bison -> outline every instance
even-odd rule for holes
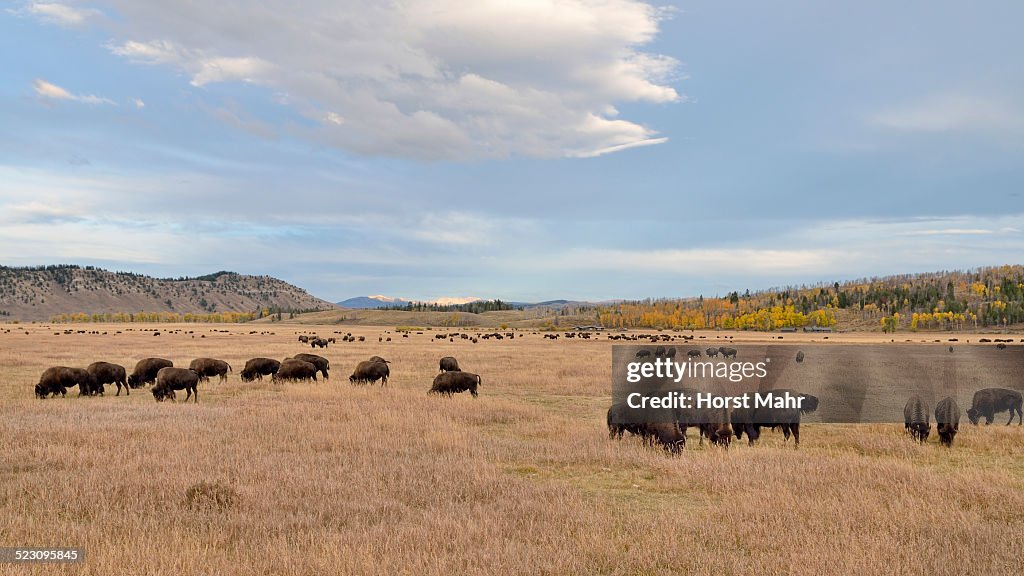
[[[454,371],[456,372],[461,370],[455,357],[447,356],[441,358],[439,362],[439,371],[444,372]]]
[[[294,355],[294,359],[308,362],[314,365],[323,376],[325,380],[329,379],[329,361],[325,358],[317,355],[303,353]]]
[[[247,361],[240,375],[243,382],[250,382],[256,379],[262,380],[262,376],[275,374],[281,366],[281,362],[273,359],[262,357],[257,357]]]
[[[39,398],[45,398],[50,395],[54,396],[58,393],[64,398],[67,388],[79,386],[79,395],[92,395],[96,393],[98,386],[89,372],[83,369],[57,366],[46,369],[35,387],[35,395]]]
[[[199,374],[193,370],[189,369],[169,367],[164,367],[159,370],[156,376],[156,381],[152,391],[154,398],[159,402],[168,399],[175,401],[175,390],[187,390],[186,403],[190,397],[194,397],[194,402],[198,403],[198,396],[197,387],[200,380]]]
[[[227,374],[233,371],[230,365],[226,362],[222,360],[210,358],[196,358],[190,364],[189,369],[198,373],[200,377],[200,381],[208,381],[211,376],[219,376],[221,384],[227,380]]]
[[[946,397],[937,404],[935,410],[935,415],[937,431],[941,444],[951,448],[955,436],[958,431],[958,427],[960,415],[960,410],[955,400],[951,397]]]
[[[128,385],[132,388],[137,388],[145,384],[153,383],[156,379],[159,370],[166,367],[173,367],[173,361],[160,358],[145,358],[137,363],[131,375],[128,376],[127,381]]]
[[[701,443],[703,443],[703,438],[706,436],[713,445],[721,445],[727,448],[733,435],[733,430],[731,424],[731,409],[727,408],[704,408],[697,411],[695,424],[697,425],[701,438]]]
[[[912,396],[907,402],[904,409],[905,428],[911,435],[915,439],[922,443],[925,442],[930,433],[929,406],[918,396]]]
[[[717,357],[719,350],[716,348],[710,347],[705,350],[707,356],[712,357]]]
[[[476,374],[465,372],[445,372],[435,377],[431,388],[428,392],[450,396],[456,393],[460,393],[468,390],[475,399],[478,396],[477,387],[482,384],[482,380],[480,376]]]
[[[674,422],[668,423],[650,423],[639,425],[643,429],[642,434],[646,444],[653,445],[658,444],[672,454],[678,454],[685,446],[686,439],[685,428]]]
[[[127,395],[130,394],[130,388],[127,382],[126,375],[126,370],[123,366],[106,362],[98,361],[89,365],[86,369],[95,381],[96,385],[102,390],[102,386],[106,384],[116,384],[117,388],[118,397],[123,386]]]
[[[718,351],[726,358],[736,358],[737,352],[736,348],[724,347],[719,347]]]
[[[273,374],[272,379],[274,382],[281,381],[299,381],[308,380],[317,381],[316,375],[318,371],[317,366],[310,362],[295,358],[290,358],[282,362],[277,372]]]
[[[349,379],[351,384],[371,384],[380,379],[382,386],[386,385],[390,374],[390,369],[385,361],[371,360],[359,362]]]
[[[816,396],[787,389],[770,390],[773,395],[780,395],[787,394],[801,398],[800,408],[777,408],[770,406],[763,406],[756,408],[741,408],[733,410],[731,420],[737,441],[742,439],[743,434],[747,433],[749,445],[753,445],[760,437],[760,431],[763,426],[773,429],[781,427],[786,443],[793,434],[795,447],[799,447],[800,425],[802,415],[816,411],[820,402]]]
[[[977,425],[981,416],[985,417],[987,426],[993,422],[995,414],[1004,411],[1009,411],[1010,415],[1007,425],[1011,424],[1016,413],[1020,425],[1022,421],[1022,402],[1022,394],[1018,391],[1002,388],[988,388],[976,391],[974,395],[971,407],[967,411],[968,417],[972,424]]]

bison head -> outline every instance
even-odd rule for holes
[[[139,387],[140,383],[138,377],[133,374],[127,377],[127,383],[131,388],[135,388]]]
[[[46,397],[47,393],[45,387],[42,386],[42,384],[37,384],[34,389],[36,397],[41,399]]]
[[[966,411],[968,417],[970,421],[973,425],[978,425],[980,413],[977,409],[972,407]]]

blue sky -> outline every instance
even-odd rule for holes
[[[343,1],[277,2],[180,5],[152,0],[105,0],[76,2],[7,2],[0,18],[0,264],[80,263],[167,276],[196,275],[222,269],[281,277],[329,300],[378,293],[415,299],[468,296],[513,300],[634,298],[695,295],[839,279],[1019,262],[1024,248],[1024,40],[1015,28],[1024,18],[1024,5],[1015,2],[957,3],[684,2],[653,4],[630,0],[487,2],[418,1],[372,5]]]

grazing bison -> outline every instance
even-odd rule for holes
[[[273,359],[263,357],[253,358],[247,361],[240,375],[243,382],[250,382],[256,379],[262,380],[262,376],[275,374],[281,366],[281,362]]]
[[[79,395],[93,395],[97,393],[99,387],[89,372],[83,369],[58,366],[49,368],[43,372],[38,383],[35,387],[35,393],[38,398],[46,398],[47,396],[59,394],[64,398],[68,387],[79,386]]]
[[[918,396],[912,396],[907,402],[904,409],[905,428],[911,435],[915,439],[922,443],[925,442],[930,433],[929,406]]]
[[[468,390],[474,398],[478,396],[477,387],[482,384],[482,380],[480,376],[476,374],[465,372],[445,372],[435,377],[431,388],[429,392],[450,396],[456,393],[460,393]]]
[[[719,349],[718,349],[710,347],[705,350],[707,356],[712,357],[717,357],[718,353],[719,353]]]
[[[298,341],[301,343],[308,343],[309,341],[309,336],[304,335],[300,335],[299,337],[298,335]]]
[[[1007,425],[1011,424],[1016,414],[1020,425],[1024,412],[1022,408],[1022,394],[1018,391],[1002,388],[989,388],[976,391],[974,395],[971,407],[967,411],[968,417],[972,424],[977,425],[981,416],[985,417],[987,426],[993,422],[995,414],[1004,411],[1009,411],[1010,415]]]
[[[777,389],[770,392],[775,396],[787,394],[800,398],[800,408],[787,407],[783,408],[776,408],[772,406],[762,406],[755,408],[740,408],[732,411],[731,420],[737,440],[742,439],[742,435],[746,433],[748,437],[748,442],[751,446],[759,439],[761,427],[767,427],[771,429],[781,428],[786,443],[793,434],[795,447],[799,447],[800,429],[801,416],[818,410],[819,401],[816,396],[787,389]]]
[[[194,403],[198,402],[197,388],[200,378],[198,373],[189,369],[169,367],[164,367],[158,371],[152,393],[157,402],[167,399],[175,401],[175,390],[187,390],[186,403],[190,397],[194,397]]]
[[[607,424],[609,431],[609,439],[621,439],[624,432],[629,432],[635,435],[644,435],[643,424],[630,423],[630,409],[624,402],[610,406],[607,413]]]
[[[295,358],[289,358],[282,362],[277,372],[273,374],[272,379],[274,382],[281,381],[301,381],[308,380],[317,381],[316,375],[318,371],[317,366],[310,362]]]
[[[694,350],[689,350],[687,354],[688,358],[698,358],[702,356],[701,350],[697,349],[692,349]]]
[[[371,384],[381,379],[381,386],[386,385],[390,374],[390,370],[386,362],[382,361],[368,360],[359,362],[349,379],[351,384]]]
[[[310,339],[309,343],[311,346],[311,348],[318,348],[316,347],[325,348],[328,346],[328,341],[324,339],[320,338]]]
[[[439,371],[443,372],[456,371],[460,371],[456,358],[450,356],[446,356],[441,358],[439,362]]]
[[[697,411],[696,416],[696,422],[701,438],[701,443],[703,443],[703,438],[706,436],[713,445],[729,446],[733,434],[733,430],[731,426],[731,410],[727,408],[705,408]]]
[[[937,431],[941,444],[948,447],[952,446],[953,440],[958,430],[960,410],[955,400],[951,397],[946,397],[937,404],[935,410],[935,414]]]
[[[638,358],[649,357],[651,356],[651,352],[650,350],[642,349],[637,352],[635,356]]]
[[[736,358],[737,352],[738,351],[734,348],[725,347],[721,347],[717,350],[726,358]]]
[[[132,388],[137,388],[145,384],[152,383],[156,380],[157,374],[162,368],[174,366],[172,361],[160,358],[145,358],[137,363],[134,369],[127,379],[128,385]]]
[[[227,374],[233,371],[230,365],[226,362],[222,360],[210,358],[196,358],[190,364],[189,369],[198,373],[200,377],[200,381],[208,381],[211,376],[219,376],[221,384],[227,380]]]
[[[796,357],[796,362],[801,363],[802,363],[805,357],[804,352],[802,351],[798,351]]]
[[[126,375],[126,369],[122,366],[111,363],[99,361],[89,365],[86,369],[94,380],[96,385],[101,388],[106,384],[114,384],[118,387],[116,395],[119,395],[123,385],[127,395],[130,394],[130,388],[127,382]]]
[[[672,454],[678,454],[681,450],[685,448],[686,437],[684,428],[674,422],[669,423],[649,423],[640,425],[643,430],[641,434],[643,436],[646,443],[652,446],[658,444]]]
[[[325,358],[317,355],[303,353],[294,355],[294,359],[308,362],[314,365],[323,376],[325,380],[329,379],[329,375],[328,373],[330,362]]]

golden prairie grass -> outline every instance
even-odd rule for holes
[[[800,450],[785,446],[780,434],[767,433],[755,448],[737,442],[729,451],[698,446],[693,433],[685,452],[674,459],[631,438],[609,442],[603,416],[609,402],[611,345],[606,341],[549,341],[536,334],[504,341],[435,341],[430,332],[379,344],[384,328],[275,325],[275,335],[248,334],[250,326],[161,326],[161,336],[108,325],[106,335],[54,335],[55,329],[24,325],[0,336],[0,546],[83,546],[88,554],[83,565],[0,566],[0,571],[31,574],[680,574],[1017,573],[1024,548],[1024,430],[1017,426],[962,427],[953,450],[911,442],[898,425],[804,425]],[[82,366],[99,359],[131,366],[145,356],[164,356],[183,366],[199,355],[226,359],[236,370],[227,384],[201,384],[199,404],[157,404],[147,389],[103,397],[36,400],[31,390],[43,368],[58,364]],[[339,329],[368,337],[366,342],[336,344],[320,353],[331,360],[331,380],[314,384],[241,383],[237,374],[248,357],[280,358],[307,350],[294,335],[312,330],[326,336]],[[483,375],[479,399],[426,395],[440,356],[455,355],[464,369]],[[351,387],[346,379],[356,362],[376,353],[392,361],[390,385]]]

